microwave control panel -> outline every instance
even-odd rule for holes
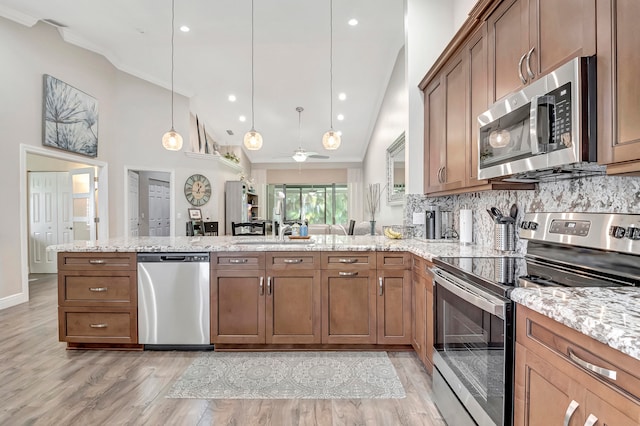
[[[553,113],[554,117],[551,118],[551,138],[554,143],[561,144],[561,148],[570,147],[571,145],[571,114],[572,110],[571,103],[571,83],[567,83],[562,86],[548,93],[547,96],[553,99]]]

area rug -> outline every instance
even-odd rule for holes
[[[172,386],[166,397],[172,398],[221,399],[328,399],[405,398],[405,392],[395,369],[385,352],[266,352],[262,353],[240,352],[206,352],[199,355],[176,382]]]

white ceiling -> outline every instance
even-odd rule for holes
[[[357,162],[362,160],[397,55],[404,43],[403,0],[333,0],[333,92],[334,128],[343,132],[342,145],[337,151],[325,151],[321,144],[322,134],[330,128],[330,0],[255,0],[254,10],[255,128],[264,136],[263,150],[246,152],[253,163],[292,162],[287,157],[301,144],[304,149],[330,155],[330,160],[307,160],[315,162]],[[222,145],[238,145],[251,126],[251,0],[175,0],[175,90],[191,98],[191,108],[206,125],[207,131]],[[120,69],[170,89],[171,0],[143,0],[0,0],[0,15],[31,25],[38,20],[52,19],[68,27],[62,31],[66,40],[104,55]],[[300,139],[296,106],[303,106]],[[359,21],[358,26],[348,26],[347,21],[353,17]],[[187,24],[192,30],[186,34],[177,29]],[[227,100],[228,94],[236,94],[237,101],[232,103]],[[341,102],[336,96],[342,91],[348,98]],[[337,114],[344,114],[344,121],[336,120]],[[247,122],[239,122],[239,115],[246,116]],[[184,135],[188,135],[188,129],[176,129]],[[170,126],[169,111],[166,128]]]

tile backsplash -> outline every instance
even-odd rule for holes
[[[494,247],[494,224],[486,210],[494,205],[507,215],[512,204],[516,203],[519,209],[517,220],[517,226],[526,212],[590,212],[631,213],[640,214],[640,177],[595,176],[577,179],[540,183],[536,189],[527,191],[517,190],[486,191],[439,197],[428,197],[424,195],[407,194],[404,223],[411,224],[414,212],[424,212],[428,205],[439,205],[441,211],[451,212],[454,230],[459,231],[459,209],[473,209],[473,243],[481,246]],[[419,238],[425,238],[425,225],[414,225],[414,235]],[[523,254],[526,249],[524,242],[517,241],[515,250]]]

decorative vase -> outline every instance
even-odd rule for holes
[[[375,235],[375,226],[376,222],[375,220],[371,220],[370,223],[371,226],[370,231],[370,235]]]

